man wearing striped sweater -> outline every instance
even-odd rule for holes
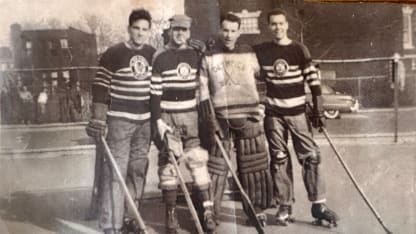
[[[133,10],[130,15],[128,29],[130,40],[116,45],[108,49],[102,56],[100,60],[100,67],[96,74],[92,88],[93,103],[92,110],[92,117],[87,127],[87,133],[96,139],[98,148],[101,136],[105,136],[111,151],[125,179],[133,198],[138,205],[143,193],[148,166],[148,160],[147,156],[149,149],[151,136],[150,129],[150,95],[151,61],[156,49],[146,44],[150,32],[151,22],[151,16],[145,9]],[[133,229],[137,229],[132,223],[132,212],[125,211],[124,195],[115,173],[109,162],[105,160],[102,171],[102,193],[100,201],[99,227],[106,233],[120,233],[122,228],[128,226]]]
[[[170,19],[169,42],[162,51],[158,52],[154,59],[151,83],[151,106],[152,120],[156,126],[158,135],[155,139],[155,143],[159,150],[159,186],[162,190],[162,194],[166,207],[166,233],[172,234],[177,233],[179,226],[176,213],[177,185],[177,176],[173,165],[169,160],[168,153],[166,147],[162,142],[167,132],[177,137],[183,146],[183,152],[176,155],[180,161],[185,163],[190,172],[195,186],[194,193],[198,194],[202,209],[200,215],[203,219],[203,226],[208,233],[212,233],[216,226],[213,219],[212,204],[210,200],[208,189],[210,185],[210,179],[207,168],[208,152],[200,146],[198,127],[197,96],[199,92],[199,83],[197,73],[201,58],[199,53],[187,44],[190,37],[191,18],[185,15],[175,15]]]
[[[255,49],[262,69],[261,76],[267,87],[265,103],[266,110],[265,129],[268,140],[271,159],[271,171],[274,181],[274,196],[280,206],[275,219],[279,224],[286,225],[291,220],[292,206],[294,199],[292,164],[290,159],[287,142],[289,133],[291,134],[295,151],[303,170],[303,178],[309,199],[312,203],[311,213],[314,218],[321,220],[336,221],[338,216],[325,205],[325,187],[320,167],[321,157],[319,149],[312,136],[305,112],[306,104],[305,99],[305,84],[309,85],[313,98],[313,105],[311,118],[313,127],[319,128],[324,126],[322,111],[321,91],[319,74],[311,62],[311,57],[307,48],[303,44],[290,40],[287,35],[288,23],[285,11],[277,9],[268,13],[268,25],[271,32],[274,37],[273,41],[258,45]]]

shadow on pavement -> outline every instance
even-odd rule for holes
[[[30,233],[30,224],[52,232],[63,233],[85,233],[74,229],[67,225],[63,225],[57,220],[68,220],[71,222],[91,227],[92,223],[88,223],[83,220],[87,210],[91,192],[87,190],[82,191],[48,192],[37,193],[19,192],[13,193],[8,197],[0,199],[0,217],[6,222],[10,221],[14,222],[18,222],[28,226],[28,233]]]

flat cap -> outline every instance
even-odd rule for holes
[[[171,27],[177,27],[190,28],[191,26],[192,19],[189,16],[185,15],[174,15],[169,19]]]

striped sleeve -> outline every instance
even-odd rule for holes
[[[153,120],[155,121],[161,118],[161,109],[160,105],[161,101],[161,98],[163,94],[163,86],[160,68],[160,64],[158,59],[157,58],[154,60],[151,79],[150,90],[151,98],[150,102],[151,106],[151,115]]]
[[[208,74],[209,76],[209,66],[207,57],[205,56],[202,60],[201,64],[199,80],[199,101],[201,102],[206,100],[210,98],[209,83]]]
[[[310,54],[308,49],[303,45],[301,45],[302,51],[302,55],[304,59],[304,62],[302,68],[302,74],[310,88],[311,92],[313,96],[318,96],[322,94],[321,89],[321,81],[320,74],[317,67],[312,63],[311,55]]]
[[[258,92],[261,105],[265,103],[266,93],[267,90],[265,80],[263,76],[262,78],[262,70],[259,64],[259,61],[256,53],[253,50],[253,52],[250,56],[252,60],[251,65],[252,63],[254,76],[256,80],[256,88]]]
[[[110,89],[110,85],[112,77],[112,73],[110,70],[110,57],[107,50],[106,54],[105,52],[99,62],[99,67],[93,80],[92,89],[92,93],[93,103],[99,103],[108,104],[110,99],[109,93]]]

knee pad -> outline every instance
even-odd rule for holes
[[[208,156],[208,152],[202,148],[200,147],[195,147],[185,152],[184,155],[186,159],[186,164],[188,168],[191,172],[195,185],[200,189],[208,189],[210,182],[210,178],[207,167]]]
[[[204,149],[200,147],[194,147],[184,152],[184,157],[187,159],[189,167],[198,166],[203,165],[201,164],[206,165],[208,160],[208,152]]]
[[[312,155],[307,157],[303,160],[302,161],[301,163],[304,165],[311,166],[315,166],[320,164],[321,162],[321,158],[319,154],[314,154],[316,155]]]
[[[280,165],[284,164],[289,160],[289,156],[290,156],[287,152],[283,151],[279,151],[272,155],[271,156],[271,163],[274,164]]]
[[[177,189],[177,174],[175,169],[173,165],[169,164],[167,164],[163,166],[159,166],[158,172],[159,178],[159,188],[163,190],[172,190]]]

